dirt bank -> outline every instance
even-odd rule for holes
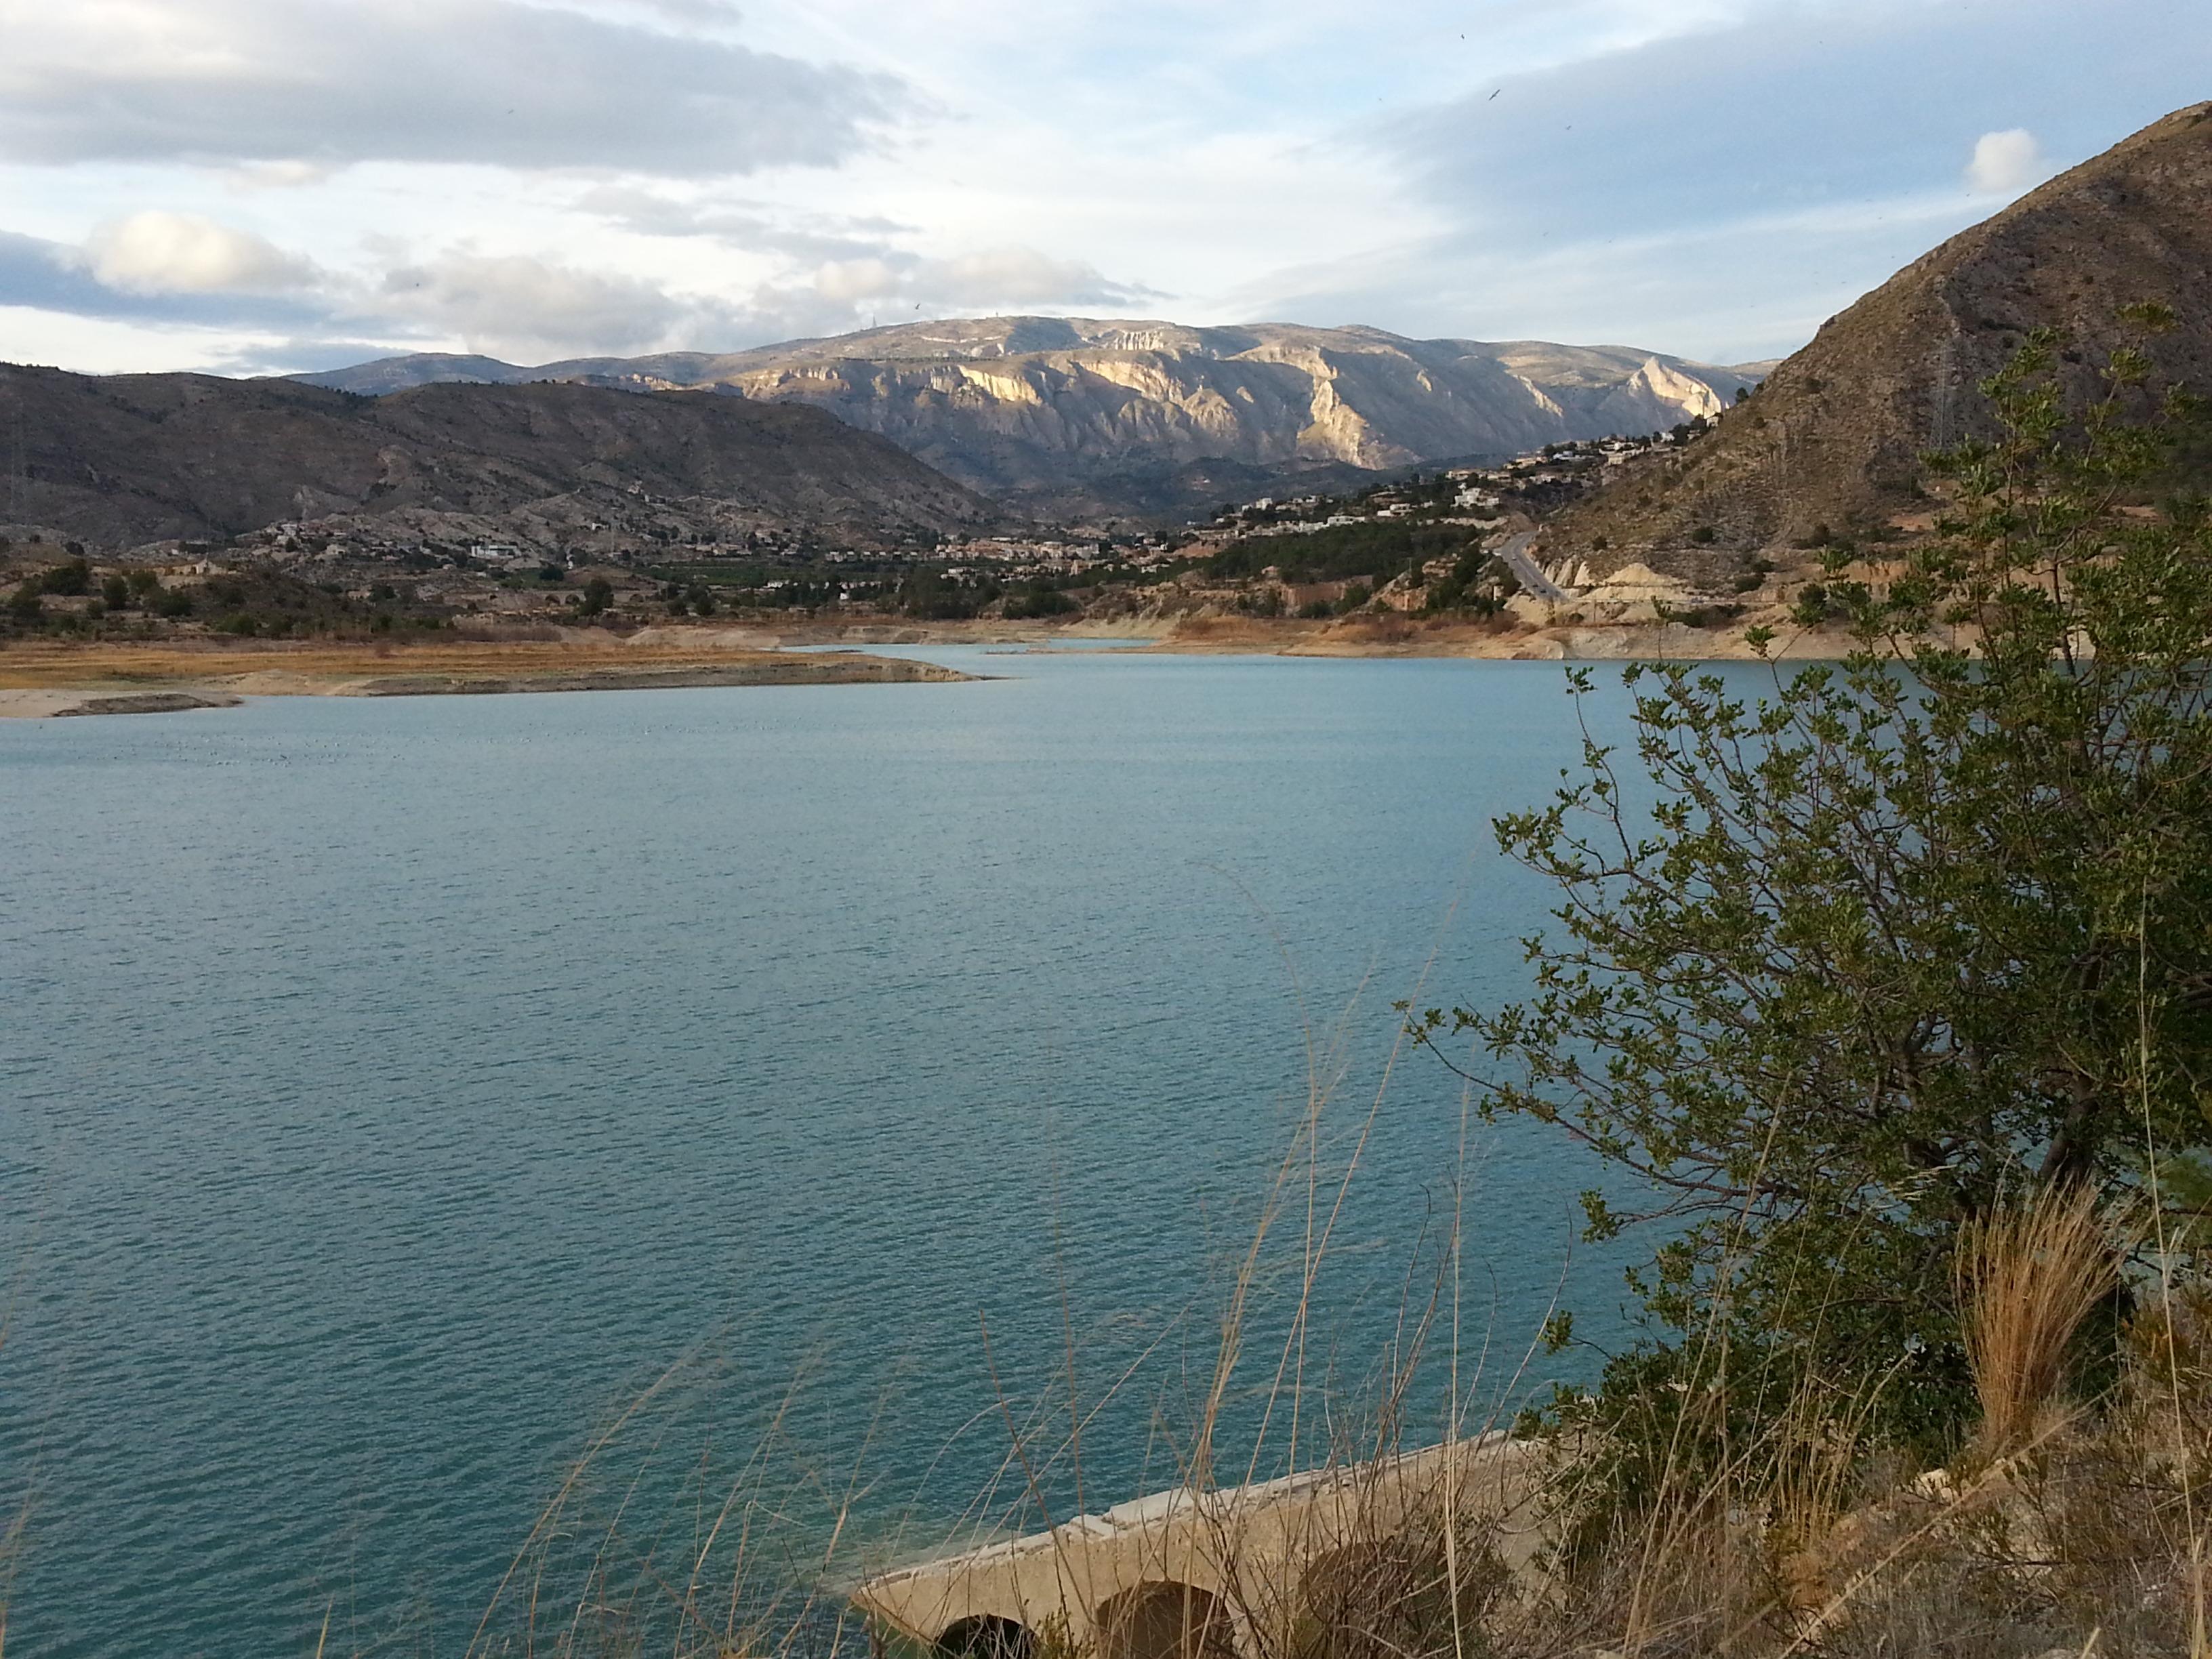
[[[961,681],[975,678],[927,663],[854,653],[792,653],[670,637],[630,646],[600,635],[590,641],[394,646],[330,644],[247,646],[186,641],[74,646],[39,642],[0,651],[0,717],[150,712],[234,706],[245,696],[386,696],[530,693],[569,690]]]
[[[1267,654],[1339,658],[1459,658],[1508,660],[1747,660],[1754,658],[1740,624],[1715,629],[1645,623],[1603,626],[1528,626],[1507,617],[1487,623],[1409,617],[1364,615],[1324,621],[1224,617],[1191,617],[1170,624],[1149,649],[1161,653],[1204,654]],[[1829,659],[1844,656],[1851,642],[1834,631],[1780,629],[1768,656],[1791,660]]]

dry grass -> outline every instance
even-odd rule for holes
[[[1982,1413],[1978,1451],[1986,1460],[2002,1456],[2036,1437],[2044,1413],[2056,1405],[2074,1340],[2089,1314],[2115,1289],[2119,1256],[2106,1232],[2094,1189],[2085,1187],[2044,1191],[2026,1206],[1994,1214],[1967,1228],[1962,1238],[1957,1267],[1963,1334]]]

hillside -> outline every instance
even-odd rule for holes
[[[1986,413],[1976,386],[2008,361],[2033,327],[2056,325],[2070,337],[2063,367],[2069,395],[2077,400],[2094,392],[2096,370],[2123,337],[2115,312],[2130,301],[2158,301],[2173,308],[2180,325],[2149,347],[2162,377],[2212,390],[2212,103],[2170,115],[1925,254],[1823,326],[1814,341],[1775,368],[1753,398],[1678,458],[1631,470],[1595,501],[1547,527],[1543,552],[1553,569],[1585,562],[1596,577],[1638,562],[1692,578],[1711,577],[1717,562],[1808,538],[1824,525],[1838,535],[1875,527],[1912,506],[1923,453],[1986,432]]]
[[[643,390],[704,389],[826,409],[853,427],[880,434],[970,487],[1051,518],[1112,513],[1177,514],[1218,501],[1224,472],[1258,495],[1316,468],[1385,470],[1430,460],[1517,453],[1552,441],[1663,428],[1723,408],[1764,366],[1727,368],[1626,348],[1411,339],[1368,328],[1319,329],[1276,325],[1194,329],[1162,321],[994,317],[911,324],[725,355],[673,354],[635,359],[581,359],[524,369],[479,357],[411,356],[301,378],[312,384],[376,393],[436,380],[577,380]]]
[[[993,506],[886,441],[810,409],[688,396],[643,395],[577,385],[428,385],[375,399],[280,380],[244,382],[185,374],[89,377],[51,369],[0,366],[0,413],[22,436],[0,505],[0,520],[50,527],[100,546],[228,537],[285,520],[349,519],[396,537],[517,540],[543,546],[610,538],[799,531],[871,538],[973,529],[998,517]]]

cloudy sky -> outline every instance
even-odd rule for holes
[[[0,0],[0,358],[98,371],[194,368],[240,373],[333,366],[400,349],[479,350],[513,359],[741,346],[931,316],[1012,312],[1371,325],[1411,334],[1624,343],[1727,362],[1782,353],[1912,255],[2168,110],[2212,95],[2212,4],[2173,0]]]

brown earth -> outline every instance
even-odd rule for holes
[[[1746,643],[1741,623],[1714,629],[1641,623],[1600,627],[1566,623],[1538,626],[1420,618],[1350,618],[1328,622],[1237,617],[1187,619],[1167,630],[1150,649],[1169,654],[1256,654],[1335,658],[1460,658],[1501,660],[1597,661],[1665,659],[1674,660],[1750,660],[1759,655]],[[1783,623],[1766,655],[1782,660],[1829,660],[1848,653],[1852,641],[1834,629],[1808,629]]]
[[[82,646],[32,644],[0,652],[0,716],[131,712],[227,706],[243,696],[390,696],[723,686],[951,682],[974,678],[933,664],[856,653],[796,653],[720,647],[703,641],[625,646],[568,643],[410,646],[196,647],[182,643]]]
[[[1663,628],[1646,619],[1614,623],[1585,622],[1569,606],[1557,607],[1558,619],[1503,617],[1486,622],[1431,617],[1362,615],[1324,620],[1210,614],[1054,624],[963,622],[799,623],[775,629],[648,629],[654,639],[684,632],[750,645],[957,645],[1080,650],[1088,640],[1102,649],[1132,648],[1121,641],[1144,641],[1142,650],[1158,654],[1255,654],[1337,658],[1448,658],[1598,661],[1664,658],[1680,660],[1732,660],[1754,658],[1743,634],[1755,622],[1775,629],[1768,656],[1786,660],[1838,659],[1852,648],[1849,636],[1835,628],[1808,629],[1791,622],[1784,605],[1765,604],[1721,626],[1697,627],[1674,621]]]
[[[2060,379],[2075,407],[2101,390],[2097,370],[2136,331],[2116,315],[2122,307],[2147,300],[2171,307],[2179,325],[2148,343],[2160,379],[2212,391],[2212,104],[2199,104],[2165,118],[1929,252],[1824,325],[1814,341],[1778,367],[1752,397],[1722,416],[1717,431],[1666,459],[1632,465],[1595,499],[1547,524],[1539,550],[1551,569],[1585,561],[1595,578],[1635,562],[1723,592],[1754,549],[1782,556],[1825,527],[1834,536],[1881,534],[1928,507],[1917,494],[1926,453],[1991,431],[1978,384],[2014,356],[2033,328],[2055,327],[2065,336]]]
[[[757,629],[661,626],[624,641],[599,635],[574,641],[389,645],[173,641],[85,645],[38,641],[0,650],[0,718],[222,708],[254,696],[402,696],[720,686],[958,682],[975,678],[935,664],[854,650],[793,652],[777,646],[996,645],[1012,650],[1127,640],[1150,640],[1141,649],[1161,654],[1258,654],[1325,658],[1449,658],[1528,660],[1741,659],[1753,656],[1739,627],[1533,625],[1504,618],[1482,623],[1425,617],[1361,617],[1322,621],[1229,617],[1188,617],[1148,631],[964,623],[800,626],[776,634]],[[1784,627],[1771,654],[1784,660],[1841,656],[1849,642],[1836,632]]]

